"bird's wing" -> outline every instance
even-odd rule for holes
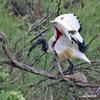
[[[55,25],[52,25],[54,30],[54,35],[56,35],[56,31],[55,27],[61,32],[63,33],[67,36],[70,41],[71,41],[71,37],[75,39],[76,40],[77,39],[81,42],[83,42],[83,40],[81,36],[78,31],[80,29],[80,25],[79,21],[76,16],[75,17],[73,13],[69,13],[71,14],[65,14],[61,15],[54,19],[56,20],[50,22]]]
[[[75,48],[80,48],[78,49],[82,52],[85,52],[86,48],[83,38],[81,36],[78,31],[80,27],[79,21],[78,20],[76,16],[73,15],[75,14],[70,13],[72,14],[67,14],[61,15],[54,19],[56,20],[52,21],[52,24],[54,25],[52,25],[54,29],[54,33],[55,33],[57,34],[53,34],[57,37],[58,33],[56,32],[58,30],[56,30],[57,28],[60,32],[59,33],[61,33],[65,36],[68,41],[69,39],[70,44],[71,42]]]
[[[66,23],[72,27],[77,31],[80,29],[80,24],[78,19],[77,16],[76,16],[72,13],[68,13],[70,14],[65,14],[61,15],[54,19],[56,20],[60,20]]]
[[[90,63],[90,62],[87,57],[86,57],[84,53],[86,49],[86,47],[83,39],[79,33],[78,30],[79,32],[80,25],[78,20],[76,16],[73,15],[75,14],[65,14],[60,16],[59,16],[52,21],[51,22],[52,25],[54,30],[54,35],[56,39],[56,41],[54,41],[54,49],[58,55],[60,57],[58,58],[64,57],[65,59],[68,58],[72,59],[77,58]]]

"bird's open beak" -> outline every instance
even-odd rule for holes
[[[53,20],[53,21],[48,22],[52,25],[55,25],[57,22]]]

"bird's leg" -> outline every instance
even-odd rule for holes
[[[74,67],[72,63],[68,58],[67,60],[69,64],[69,68],[68,66],[66,73],[68,74],[71,74]]]
[[[56,60],[58,65],[59,71],[63,78],[64,78],[64,75],[62,70],[62,66],[58,56],[56,54]]]

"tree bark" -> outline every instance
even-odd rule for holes
[[[33,5],[34,15],[35,19],[36,19],[42,16],[42,12],[40,4],[40,0],[34,0]]]

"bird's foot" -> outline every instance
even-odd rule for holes
[[[72,65],[70,66],[65,70],[67,71],[64,71],[64,75],[71,74],[72,74],[72,73],[74,66]]]
[[[67,70],[68,75],[69,74],[72,74],[73,69],[72,65],[71,67],[69,66]]]
[[[68,58],[67,60],[69,64],[69,67],[67,69],[64,74],[66,75],[67,74],[72,74],[73,69],[74,67],[72,63]]]

